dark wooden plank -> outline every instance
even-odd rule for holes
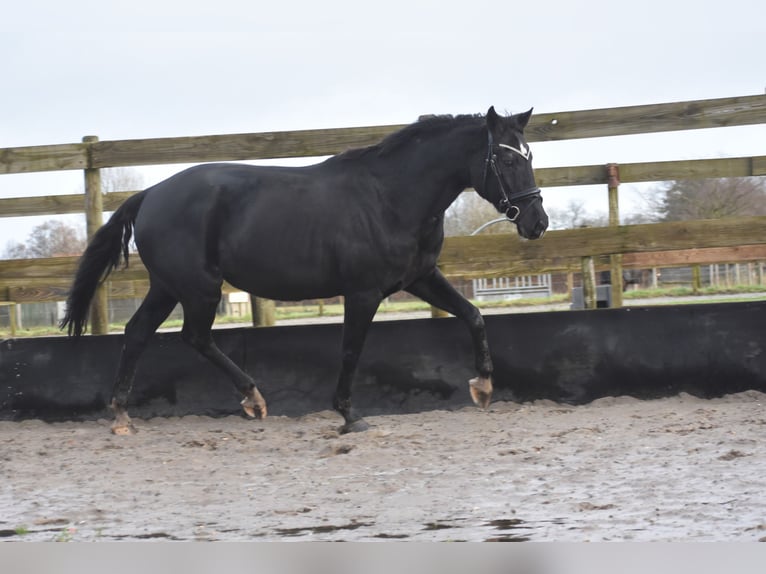
[[[759,175],[753,167],[760,162],[766,160],[766,156],[752,157],[724,158],[696,160],[654,162],[625,164],[619,166],[620,179],[622,183],[639,182],[655,182],[675,180],[685,180],[715,178],[746,177]]]
[[[71,213],[83,213],[85,199],[83,194],[67,194],[65,195],[59,195],[28,197],[21,197],[0,199],[0,217],[9,217],[62,214]]]
[[[608,255],[621,253],[624,267],[670,266],[731,260],[736,261],[761,259],[766,243],[766,216],[739,219],[727,219],[551,231],[540,241],[524,241],[510,234],[447,238],[439,262],[442,271],[450,277],[488,277],[509,276],[552,271],[577,271],[581,257],[594,255],[597,267],[608,266]],[[0,288],[5,290],[5,300],[9,300],[8,287],[42,288],[46,286],[68,285],[72,280],[78,260],[77,256],[60,258],[0,261]],[[132,255],[130,268],[115,271],[109,279],[112,284],[127,281],[145,281],[148,275],[138,256]],[[675,252],[642,259],[632,253]],[[717,253],[702,251],[710,248],[728,248]]]
[[[87,166],[88,158],[87,147],[83,144],[63,144],[59,145],[49,145],[22,147],[0,148],[0,174],[23,173],[64,170],[83,169]]]
[[[9,217],[79,213],[83,213],[85,208],[85,194],[65,194],[59,195],[7,198],[0,199],[0,217]],[[121,192],[113,192],[105,194],[103,198],[103,209],[108,212],[114,210],[137,191],[123,191]]]
[[[632,106],[565,112],[534,114],[525,132],[530,142],[574,139],[609,136],[746,125],[766,123],[766,94],[737,97]]]
[[[403,125],[348,128],[336,128],[320,130],[308,130],[192,137],[112,141],[104,141],[93,144],[92,153],[93,167],[102,167],[246,160],[267,158],[271,159],[333,155],[348,149],[373,145]]]
[[[348,128],[339,128],[178,138],[108,141],[95,143],[92,147],[92,167],[105,167],[254,159],[321,156],[334,154],[345,150],[374,144],[404,125],[389,125]],[[647,133],[766,123],[766,95],[750,96],[566,112],[534,114],[527,129],[528,140],[532,142]]]
[[[69,257],[62,257],[14,260],[0,260],[0,285],[6,284],[12,280],[25,280],[44,279],[48,280],[56,278],[69,281],[73,279],[79,257],[73,256]],[[140,259],[136,254],[132,254],[130,260],[130,267],[126,269],[121,268],[114,271],[110,278],[114,280],[136,280],[147,279],[146,271]]]
[[[552,187],[586,185],[603,184],[607,182],[606,164],[601,165],[593,165],[577,166],[542,168],[535,169],[535,178],[537,183],[541,188]]]
[[[750,218],[711,220],[553,231],[547,233],[543,239],[536,241],[525,241],[512,234],[505,234],[447,238],[438,265],[447,276],[457,277],[504,276],[567,269],[572,270],[572,261],[579,257],[686,249],[690,247],[700,248],[766,244],[766,216]]]
[[[376,126],[205,136],[199,137],[104,141],[91,144],[69,144],[6,148],[0,149],[0,174],[124,166],[225,161],[266,158],[306,157],[330,155],[352,148],[374,144],[403,125]],[[766,123],[766,95],[749,96],[601,109],[534,114],[526,131],[529,141],[547,141],[755,124]]]
[[[141,192],[140,191],[129,191],[111,192],[104,195],[103,204],[104,211],[109,212],[116,210],[123,202],[136,193]]]
[[[766,156],[721,158],[694,160],[684,160],[619,164],[620,183],[657,182],[676,180],[684,180],[757,176],[766,174]],[[570,186],[604,184],[608,182],[605,165],[595,165],[543,168],[535,170],[535,176],[539,187]]]
[[[619,168],[621,182],[625,183],[727,177],[742,177],[766,175],[766,156],[727,158],[620,164]],[[0,217],[80,213],[84,212],[85,200],[84,194],[68,194],[45,196],[10,198],[0,199]],[[549,187],[607,184],[606,165],[579,166],[540,168],[535,171],[537,182],[542,188]],[[137,190],[106,193],[103,198],[104,211],[113,211]]]
[[[732,247],[699,249],[698,248],[660,252],[631,253],[623,255],[623,265],[635,268],[668,267],[677,267],[698,264],[733,263],[749,262],[762,260],[766,261],[766,244],[762,245],[745,245]]]
[[[66,299],[69,290],[69,286],[65,284],[60,284],[46,283],[48,284],[26,285],[23,286],[13,285],[8,286],[8,300],[18,303],[28,303],[50,301],[61,301]]]

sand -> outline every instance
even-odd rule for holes
[[[622,397],[602,399],[579,407],[544,401],[525,404],[498,402],[485,411],[470,406],[460,410],[366,417],[372,428],[365,433],[338,435],[341,418],[328,410],[300,418],[270,417],[263,421],[228,418],[189,417],[135,421],[139,431],[135,436],[120,437],[109,434],[110,421],[47,423],[36,420],[0,423],[0,541],[220,540],[423,541],[766,541],[766,395],[752,391],[707,401],[686,395],[650,401]]]

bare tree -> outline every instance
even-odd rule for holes
[[[447,236],[469,235],[485,223],[502,217],[493,206],[488,203],[475,193],[465,192],[450,206],[445,215],[445,232]],[[602,212],[588,212],[583,201],[575,200],[570,200],[565,208],[545,208],[549,216],[551,229],[568,229],[582,227],[595,227],[608,225],[608,216]],[[499,223],[485,229],[481,233],[509,233],[513,230],[507,224]]]
[[[474,192],[467,191],[461,194],[445,213],[445,236],[461,236],[469,235],[486,223],[502,217],[493,206]],[[509,223],[501,223],[487,227],[483,233],[509,233],[513,231]]]
[[[74,255],[80,255],[85,249],[87,242],[84,225],[75,225],[56,219],[50,219],[32,229],[24,244],[14,241],[8,242],[2,254],[3,259],[15,259],[38,258]],[[143,176],[135,170],[130,168],[110,168],[102,170],[101,181],[102,191],[106,193],[116,191],[131,191],[141,189],[143,185]]]
[[[570,200],[567,204],[565,208],[548,208],[547,211],[550,221],[550,229],[572,229],[582,227],[595,227],[606,226],[608,223],[608,217],[605,213],[599,212],[592,213],[586,210],[584,202],[577,200]]]
[[[732,178],[693,180],[681,180],[668,183],[659,193],[656,208],[662,220],[669,221],[700,219],[714,219],[739,216],[758,215],[766,215],[766,177],[750,177],[748,178]]]
[[[143,178],[142,174],[134,169],[123,167],[109,168],[102,170],[101,177],[101,185],[103,193],[108,193],[118,191],[130,191],[139,190],[144,187]]]
[[[658,221],[658,217],[656,215],[649,212],[638,212],[636,213],[628,213],[625,217],[621,218],[621,224],[626,225],[642,224],[651,223],[655,223]]]
[[[16,259],[39,258],[76,255],[81,254],[86,245],[86,240],[84,230],[61,221],[51,219],[33,228],[25,243],[9,242],[5,250],[3,257],[7,259]]]

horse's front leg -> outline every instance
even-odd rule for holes
[[[372,320],[382,299],[381,295],[376,292],[349,295],[345,296],[344,309],[344,322],[342,342],[342,364],[333,404],[334,408],[343,416],[345,422],[341,429],[341,433],[366,431],[370,426],[353,409],[351,403],[351,389],[359,358]]]
[[[483,318],[479,310],[467,300],[452,286],[437,268],[432,273],[410,285],[406,290],[430,304],[446,311],[463,321],[469,328],[473,340],[477,377],[469,381],[469,389],[473,402],[481,408],[487,408],[490,403],[493,389],[492,378],[493,367]]]

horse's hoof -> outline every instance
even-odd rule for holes
[[[477,377],[469,381],[469,389],[473,402],[482,409],[487,409],[490,403],[493,389],[491,379],[489,378]]]
[[[115,418],[111,426],[111,433],[120,436],[127,436],[136,434],[137,430],[127,412],[124,408],[118,405],[114,399],[111,404],[111,407],[115,414]]]
[[[116,423],[111,426],[111,430],[112,434],[120,436],[127,436],[134,435],[138,432],[136,428],[131,422],[119,424]]]
[[[249,418],[254,418],[265,419],[267,415],[267,407],[265,402],[257,390],[254,395],[245,397],[241,402],[242,407],[244,411]]]
[[[354,421],[346,424],[341,427],[340,432],[342,434],[357,432],[363,432],[369,429],[370,425],[363,419],[358,419]]]

